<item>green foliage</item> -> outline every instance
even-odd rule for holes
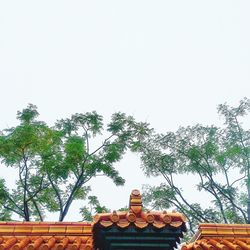
[[[88,181],[100,175],[105,176],[113,180],[116,185],[123,185],[125,181],[114,167],[114,163],[120,161],[127,150],[134,150],[139,148],[143,141],[152,131],[148,128],[148,124],[136,122],[134,118],[123,113],[116,113],[112,115],[110,122],[105,129],[103,122],[103,117],[95,112],[87,112],[83,114],[76,113],[69,118],[58,120],[54,127],[49,127],[46,123],[37,120],[39,114],[35,105],[29,104],[28,107],[17,113],[17,118],[20,124],[15,127],[1,131],[0,140],[0,156],[2,163],[6,166],[15,168],[19,174],[19,178],[16,184],[16,189],[10,191],[5,188],[4,183],[1,187],[0,207],[4,207],[6,211],[17,214],[25,220],[29,220],[34,219],[43,220],[47,210],[51,212],[58,212],[60,222],[64,219],[68,212],[73,201],[78,199],[85,200],[90,189],[86,184]],[[96,211],[102,210],[101,205],[89,200]],[[93,139],[98,136],[103,140],[98,147]],[[6,198],[3,194],[7,194]]]
[[[88,199],[88,204],[87,206],[83,206],[80,210],[80,212],[83,218],[83,220],[88,221],[92,221],[92,217],[97,213],[103,213],[110,212],[110,210],[104,206],[101,206],[99,201],[97,197],[95,196],[89,196]]]
[[[129,207],[128,206],[124,206],[124,207],[118,209],[118,211],[122,211],[120,212],[124,211],[128,211],[129,209]]]
[[[6,204],[8,199],[8,190],[5,185],[5,181],[2,179],[0,179],[0,204]],[[1,206],[0,209],[0,219],[1,221],[10,220],[11,216],[11,212],[3,206]]]
[[[21,123],[27,123],[29,124],[37,118],[39,114],[37,110],[37,107],[35,105],[31,104],[29,104],[27,108],[17,112],[17,119],[21,121]]]
[[[188,217],[190,230],[193,234],[199,222],[244,223],[249,223],[250,213],[250,194],[250,176],[249,172],[250,168],[250,131],[244,128],[242,122],[242,118],[247,115],[250,110],[250,101],[246,98],[241,100],[239,106],[235,107],[231,107],[226,104],[219,105],[218,110],[219,115],[224,119],[224,123],[221,127],[197,125],[193,126],[181,127],[175,132],[169,132],[165,134],[152,134],[140,149],[144,172],[148,176],[162,176],[166,182],[156,187],[150,187],[148,186],[144,188],[144,196],[148,205],[159,209],[176,208]],[[199,204],[199,200],[195,203],[191,203],[185,196],[182,190],[182,184],[177,182],[176,177],[181,174],[185,174],[187,179],[194,177],[199,181],[196,187],[198,192],[205,192],[210,195],[211,199],[210,205],[204,209]],[[197,198],[202,194],[196,193]]]

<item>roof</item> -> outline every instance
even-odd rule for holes
[[[143,211],[142,198],[138,190],[133,190],[130,196],[129,207],[128,211],[121,211],[123,212],[116,211],[109,213],[98,214],[94,217],[93,234],[94,249],[107,250],[125,249],[162,250],[166,249],[171,250],[177,246],[177,242],[180,243],[180,238],[183,238],[183,233],[186,229],[185,223],[186,219],[182,214],[175,212],[169,212]]]
[[[97,214],[94,218],[94,224],[99,224],[104,227],[109,227],[115,225],[120,228],[125,228],[130,225],[134,225],[136,227],[141,229],[146,228],[149,224],[156,228],[159,229],[169,226],[176,228],[180,227],[184,225],[186,221],[186,219],[183,214],[176,212],[170,212],[162,211],[164,212],[148,211],[143,211],[142,198],[138,190],[133,190],[130,196],[129,211],[113,211],[113,213],[105,213]]]
[[[134,249],[159,249],[155,246],[164,246],[165,249],[172,249],[183,235],[182,232],[186,230],[185,222],[185,218],[182,214],[175,212],[165,212],[143,211],[142,204],[142,199],[139,190],[133,190],[130,196],[129,207],[128,211],[96,214],[92,223],[80,222],[0,222],[0,250],[65,250],[77,250],[108,249],[112,242],[112,249],[117,249],[121,246],[118,244],[129,244],[134,246]],[[109,235],[112,231],[112,236],[115,240],[110,240]]]
[[[225,250],[250,250],[250,225],[246,224],[223,224],[207,223],[203,223],[199,225],[198,233],[197,231],[196,235],[191,239],[191,241],[183,245],[181,249],[184,250]]]
[[[70,250],[84,249],[88,250],[92,250],[92,226],[90,223],[50,222],[0,222],[0,250],[10,249],[17,250],[25,249],[29,250],[33,250],[37,249],[44,250],[52,249],[58,250],[62,250],[66,248]]]

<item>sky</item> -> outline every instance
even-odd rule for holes
[[[175,131],[178,127],[197,123],[208,124],[216,124],[220,122],[216,109],[217,105],[226,102],[235,106],[244,96],[249,97],[250,83],[250,1],[212,0],[208,1],[200,0],[164,0],[150,1],[146,0],[84,1],[45,0],[41,1],[32,0],[0,1],[0,130],[16,124],[16,112],[31,103],[37,105],[41,119],[52,125],[58,119],[67,117],[74,113],[82,113],[95,110],[104,116],[105,121],[109,121],[110,115],[118,110],[134,116],[137,120],[147,122],[158,132]],[[105,178],[95,179],[92,184],[93,194],[97,195],[102,203],[114,210],[127,205],[130,192],[134,188],[141,189],[144,182],[155,185],[162,180],[156,179],[148,179],[144,177],[140,168],[141,163],[138,156],[128,153],[116,167],[127,181],[124,187],[117,187]],[[11,169],[3,169],[0,175],[9,179],[9,183],[13,183]],[[78,212],[72,212],[66,220],[79,220]],[[82,204],[74,204],[75,211]],[[52,214],[49,219],[54,219]]]

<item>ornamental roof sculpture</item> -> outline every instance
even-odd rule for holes
[[[200,224],[197,232],[193,238],[186,244],[182,246],[181,250],[240,250],[250,250],[250,225],[246,224],[223,224],[205,223]]]
[[[96,215],[92,223],[80,222],[0,222],[0,250],[91,250],[97,249],[101,250],[116,249],[173,249],[183,236],[183,232],[186,231],[185,218],[182,214],[175,212],[163,212],[143,211],[142,206],[142,199],[139,190],[133,190],[130,196],[129,209],[123,212],[115,211],[111,213],[101,213]]]
[[[133,190],[130,196],[129,210],[120,212],[114,211],[113,213],[109,213],[97,214],[94,218],[94,225],[98,224],[104,227],[109,227],[115,225],[120,228],[125,228],[131,225],[133,225],[137,228],[141,229],[145,228],[151,224],[154,228],[160,229],[169,226],[177,228],[184,226],[186,219],[181,213],[174,212],[170,212],[162,211],[164,212],[144,211],[142,209],[142,198],[138,190]]]

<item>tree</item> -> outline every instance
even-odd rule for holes
[[[111,210],[106,207],[101,205],[97,197],[95,196],[89,196],[88,199],[88,204],[87,206],[83,206],[80,210],[80,212],[84,221],[92,221],[95,214],[100,213],[111,212],[109,211]]]
[[[19,125],[10,129],[2,130],[0,138],[0,156],[4,165],[17,169],[19,178],[16,184],[16,188],[12,190],[8,190],[3,179],[0,183],[0,201],[1,211],[5,211],[7,217],[10,212],[18,215],[27,221],[34,219],[43,220],[46,211],[55,212],[59,212],[59,221],[63,221],[68,212],[73,201],[77,199],[86,199],[90,188],[87,184],[92,178],[102,175],[112,179],[116,185],[123,185],[125,181],[113,165],[120,160],[127,150],[134,150],[139,147],[145,137],[149,135],[151,131],[146,123],[136,122],[134,118],[121,113],[112,114],[111,121],[104,130],[103,118],[95,112],[89,112],[82,114],[74,114],[70,118],[58,120],[54,127],[49,127],[46,123],[35,120],[39,116],[36,106],[30,104],[27,108],[18,113],[17,117],[20,122]],[[101,144],[97,146],[98,138],[103,140]]]
[[[45,174],[41,172],[40,157],[43,151],[47,148],[54,136],[55,131],[49,128],[45,123],[34,120],[38,115],[35,105],[30,105],[21,112],[16,113],[20,123],[17,127],[8,129],[1,132],[0,141],[0,156],[2,160],[2,163],[9,167],[14,167],[18,173],[18,180],[16,183],[16,188],[11,191],[6,188],[5,182],[2,178],[0,189],[1,194],[0,203],[3,210],[7,213],[11,212],[17,214],[25,220],[30,220],[31,213],[34,217],[42,219],[43,215],[42,214],[43,211],[37,199],[37,195],[48,188],[48,182],[46,181]]]
[[[144,173],[149,176],[162,176],[166,182],[154,187],[146,186],[144,195],[147,201],[151,206],[163,209],[174,207],[186,215],[192,233],[194,232],[199,222],[242,223],[250,223],[250,176],[249,172],[250,166],[250,130],[244,129],[242,122],[242,118],[247,115],[250,110],[250,100],[246,99],[241,100],[239,106],[235,107],[231,107],[227,104],[219,105],[218,110],[219,115],[224,119],[224,123],[222,127],[210,126],[205,126],[198,124],[194,126],[181,127],[175,132],[169,132],[165,134],[153,134],[143,145],[140,149]],[[199,182],[194,189],[208,193],[211,198],[211,206],[204,208],[199,204],[199,194],[197,194],[197,203],[191,203],[185,196],[181,187],[181,183],[176,183],[176,176],[186,174],[189,181],[195,175]]]

